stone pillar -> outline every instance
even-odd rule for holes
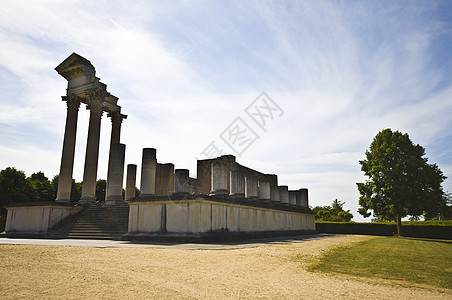
[[[271,194],[270,183],[268,182],[259,181],[258,191],[259,199],[262,200],[266,201],[270,201],[271,197]]]
[[[304,207],[309,207],[308,200],[308,189],[306,188],[302,188],[301,190],[300,188],[301,196],[301,206]]]
[[[85,160],[84,172],[81,198],[79,202],[81,204],[87,204],[95,201],[97,173],[99,148],[100,130],[102,111],[102,105],[103,101],[102,97],[102,93],[93,93],[89,102],[90,114],[89,127]]]
[[[136,186],[136,179],[137,165],[133,164],[128,164],[127,167],[126,189],[125,198],[126,201],[130,201],[133,198],[135,198]]]
[[[111,171],[110,167],[112,158],[112,148],[114,144],[119,144],[120,142],[120,133],[121,129],[122,117],[120,113],[118,112],[117,112],[107,115],[111,118],[112,126],[110,144],[109,158],[108,163],[107,177],[107,181],[106,194],[108,194],[109,185],[108,183],[111,179]]]
[[[245,176],[245,197],[249,199],[258,199],[258,181],[256,176],[255,176],[249,175],[251,176]]]
[[[110,180],[107,181],[106,196],[106,205],[115,205],[117,201],[123,201],[122,193],[124,174],[125,152],[125,145],[123,144],[117,143],[112,145],[110,152],[110,163],[109,167],[110,173]]]
[[[175,172],[175,192],[176,194],[180,193],[185,194],[189,193],[189,170],[187,169],[176,169]]]
[[[56,202],[70,202],[71,191],[75,149],[78,112],[80,101],[75,97],[62,97],[67,103],[67,113],[62,153],[57,193]]]
[[[271,186],[270,188],[271,202],[280,203],[279,191],[278,186]]]
[[[230,172],[230,196],[234,197],[235,198],[244,198],[245,196],[245,178],[243,175],[243,173],[237,170],[234,170]]]
[[[140,193],[140,197],[146,197],[151,196],[155,194],[156,172],[157,161],[156,158],[156,149],[152,148],[144,148],[143,150],[142,163],[141,178]]]
[[[280,203],[284,205],[288,205],[289,204],[288,191],[288,186],[278,186],[279,195]]]
[[[155,196],[171,196],[174,192],[174,176],[175,172],[174,168],[174,164],[170,163],[165,164],[161,164],[157,163],[156,169],[155,190]]]
[[[290,190],[292,191],[288,191],[289,199],[289,205],[294,206],[296,206],[296,203],[298,191]]]
[[[211,163],[211,190],[210,195],[217,196],[223,196],[229,194],[228,187],[228,176],[229,174],[228,169],[228,165],[225,161],[217,160]]]

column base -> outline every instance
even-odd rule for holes
[[[55,202],[58,203],[70,203],[71,201],[70,199],[64,198],[59,198],[55,199]]]
[[[105,201],[105,205],[108,206],[113,206],[119,203],[123,203],[124,201],[122,197],[123,196],[109,196]]]
[[[82,198],[78,201],[78,205],[84,206],[88,206],[93,203],[95,203],[95,198],[93,197],[84,197],[86,198]]]

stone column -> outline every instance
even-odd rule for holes
[[[142,163],[141,178],[140,193],[140,197],[147,197],[151,196],[155,194],[156,169],[157,164],[156,155],[156,149],[152,148],[144,148],[143,150]]]
[[[72,178],[74,161],[74,157],[76,141],[76,136],[78,112],[80,101],[75,97],[63,97],[63,100],[67,102],[67,113],[63,145],[61,162],[60,169],[56,202],[70,202],[71,189],[72,185]]]
[[[288,191],[289,199],[289,205],[294,206],[296,206],[297,195],[298,191],[296,191],[290,190],[292,191]]]
[[[178,193],[187,194],[189,193],[189,170],[187,169],[176,169],[175,172],[175,193],[178,194]]]
[[[245,176],[245,197],[249,199],[258,199],[258,181],[256,176]]]
[[[235,198],[244,198],[245,196],[245,178],[243,175],[243,173],[237,170],[234,170],[230,172],[230,196],[234,197]]]
[[[79,202],[81,204],[87,204],[95,201],[97,173],[99,149],[100,129],[102,112],[102,102],[103,104],[102,92],[98,93],[94,93],[91,97],[89,104],[90,114],[89,127],[85,160],[84,172],[81,198]]]
[[[278,186],[271,186],[270,190],[271,198],[271,202],[280,203],[279,192]]]
[[[225,161],[217,160],[211,163],[211,190],[210,195],[215,196],[223,196],[229,194],[228,187],[228,176],[229,174],[228,169],[228,165]]]
[[[133,164],[128,164],[127,167],[126,189],[125,198],[126,201],[130,201],[133,198],[135,198],[136,186],[136,179],[137,165]]]
[[[111,171],[110,167],[112,158],[112,148],[114,144],[119,144],[120,142],[120,133],[121,129],[122,117],[120,113],[118,112],[117,112],[107,115],[111,118],[112,126],[110,144],[109,158],[108,163],[107,177],[107,181],[106,194],[108,194],[109,185],[108,183],[111,179]]]
[[[289,204],[288,191],[288,186],[278,186],[279,194],[280,203],[284,205],[288,205]]]
[[[123,144],[117,143],[112,145],[110,152],[110,163],[109,167],[110,173],[110,180],[107,181],[106,196],[106,205],[115,205],[117,201],[123,201],[122,192],[123,183],[124,175],[125,151],[125,145]]]
[[[301,196],[301,206],[304,207],[309,207],[308,200],[308,189],[306,188],[302,188],[301,190],[300,188]]]
[[[268,182],[259,181],[258,190],[259,199],[262,200],[266,201],[270,201],[271,197],[271,194],[270,183]]]

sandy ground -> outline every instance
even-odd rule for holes
[[[258,298],[316,299],[452,299],[452,291],[425,287],[413,286],[407,283],[397,283],[392,281],[359,279],[341,275],[336,276],[318,273],[306,272],[305,267],[314,259],[332,247],[355,242],[373,237],[357,236],[342,236],[337,237],[286,244],[227,250],[202,250],[135,248],[108,248],[26,245],[0,245],[0,294],[2,299],[95,299],[100,298],[111,299],[198,298],[219,299]]]

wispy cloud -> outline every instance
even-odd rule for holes
[[[357,200],[356,182],[364,180],[358,164],[377,131],[389,127],[409,133],[413,141],[426,147],[431,162],[438,162],[446,175],[451,177],[452,156],[451,57],[448,51],[452,45],[451,22],[447,15],[447,2],[416,2],[412,4],[376,1],[351,3],[334,1],[310,2],[239,1],[224,2],[198,1],[167,3],[153,2],[49,1],[35,3],[4,1],[0,14],[0,131],[2,135],[0,167],[15,166],[29,172],[44,170],[49,177],[58,172],[66,108],[60,97],[65,93],[66,82],[52,69],[72,52],[77,52],[92,61],[101,80],[108,85],[108,90],[118,97],[124,113],[129,115],[122,128],[122,141],[127,144],[126,162],[140,165],[142,147],[157,147],[159,161],[176,163],[176,168],[195,168],[195,157],[238,116],[253,124],[243,111],[263,89],[284,109],[284,115],[270,124],[266,133],[255,127],[260,137],[237,161],[265,172],[279,174],[281,184],[310,188],[311,205],[325,205],[338,198],[347,202],[346,206],[356,214]],[[74,176],[81,181],[89,112],[80,107]],[[102,128],[99,177],[105,178],[110,128],[110,121],[104,115]],[[36,161],[24,157],[29,151],[42,158]],[[452,192],[452,181],[448,179],[444,188]]]

